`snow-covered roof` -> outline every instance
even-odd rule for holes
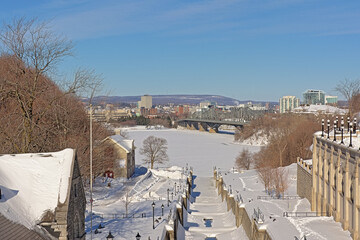
[[[294,112],[298,112],[313,113],[321,112],[324,113],[341,114],[345,114],[349,111],[345,109],[341,109],[333,106],[327,105],[310,105],[308,106],[301,106],[293,109]]]
[[[7,218],[15,222],[17,222],[31,229],[40,221],[44,213],[48,210],[53,212],[59,203],[64,203],[67,198],[74,157],[74,149],[66,149],[58,152],[27,154],[18,154],[0,155],[0,187],[2,191],[2,198],[0,201],[0,213]]]
[[[120,135],[113,135],[109,137],[111,139],[118,144],[124,148],[128,153],[132,151],[133,149],[133,141],[135,141],[131,139],[127,139]]]

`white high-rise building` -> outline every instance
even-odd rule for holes
[[[279,101],[280,109],[280,113],[283,113],[292,111],[292,110],[300,105],[300,100],[294,96],[283,96]]]
[[[152,96],[148,95],[143,95],[145,96],[141,96],[141,101],[138,102],[138,103],[139,106],[137,107],[141,108],[143,107],[147,109],[151,109],[152,107]]]

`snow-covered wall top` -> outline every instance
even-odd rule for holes
[[[0,213],[12,221],[17,222],[29,228],[31,228],[41,220],[42,216],[46,210],[54,211],[59,202],[63,203],[66,201],[70,177],[73,163],[74,149],[66,149],[62,151],[49,153],[24,154],[0,155],[0,186],[2,190],[2,198],[0,201]]]

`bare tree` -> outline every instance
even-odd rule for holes
[[[146,158],[142,161],[145,163],[150,164],[152,170],[155,162],[161,164],[162,164],[167,161],[168,161],[167,148],[167,140],[163,138],[158,138],[154,136],[150,136],[143,141],[143,146],[140,150],[140,154],[144,155],[145,157]]]
[[[14,75],[10,78],[3,78],[1,83],[5,86],[1,88],[1,99],[10,98],[16,99],[17,105],[21,112],[22,122],[22,146],[16,147],[22,152],[27,152],[31,150],[34,142],[34,132],[39,116],[43,113],[34,111],[36,100],[54,84],[43,81],[44,75],[55,69],[58,63],[65,57],[70,55],[73,47],[70,41],[53,33],[49,28],[46,22],[40,23],[36,23],[35,19],[27,20],[25,18],[15,19],[11,24],[6,24],[0,34],[1,47],[3,56],[10,56],[7,60],[8,67]]]
[[[125,138],[126,139],[130,138],[129,137],[129,134],[127,130],[121,129],[120,130],[119,135]]]
[[[67,147],[76,148],[79,160],[82,175],[87,174],[89,166],[87,159],[89,155],[89,124],[88,117],[78,97],[79,95],[92,97],[101,85],[102,78],[92,70],[80,69],[74,74],[74,79],[65,85],[60,89],[49,76],[56,68],[59,62],[72,54],[72,43],[51,31],[48,23],[21,18],[3,26],[0,33],[0,47],[1,51],[0,62],[0,135],[0,152],[12,153],[57,151]],[[93,142],[98,142],[108,136],[107,130],[98,123],[94,123],[93,129],[95,138]]]
[[[282,194],[284,197],[284,192],[287,190],[288,186],[288,172],[286,169],[282,168],[276,168],[272,170],[274,188],[278,197],[280,197]]]
[[[346,79],[342,81],[341,81],[336,85],[335,90],[340,93],[344,96],[348,103],[349,109],[349,114],[351,117],[353,113],[354,103],[353,105],[352,100],[356,95],[360,94],[360,81],[359,79],[353,80]]]
[[[238,169],[244,169],[249,170],[252,163],[252,155],[249,151],[248,149],[244,149],[236,158],[235,165],[236,165]]]
[[[273,181],[273,168],[269,167],[261,167],[263,168],[258,168],[257,171],[260,179],[263,184],[264,184],[265,190],[266,193],[270,193],[271,190],[273,185],[272,183]]]

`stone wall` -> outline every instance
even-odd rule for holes
[[[70,198],[67,216],[67,227],[68,239],[85,239],[85,215],[86,203],[85,192],[83,186],[77,159],[76,158],[74,165],[74,169],[72,179],[71,187]]]
[[[223,201],[226,201],[228,210],[231,209],[235,217],[237,227],[242,226],[250,240],[272,240],[266,230],[258,228],[260,225],[253,219],[249,216],[244,207],[239,202],[235,201],[234,196],[228,192],[226,188],[224,188],[223,181],[222,177],[218,177],[215,169],[214,174],[214,178],[216,181],[216,185],[219,195],[221,195]]]
[[[67,197],[64,203],[59,202],[56,208],[54,213],[47,212],[49,213],[47,215],[40,224],[43,227],[54,237],[60,240],[77,239],[85,239],[85,213],[86,203],[85,194],[80,173],[76,152],[75,151],[72,161],[72,166],[68,188]]]
[[[184,217],[186,220],[187,209],[190,203],[191,192],[193,187],[193,173],[191,169],[190,172],[189,176],[187,180],[188,189],[186,190],[186,194],[181,197],[179,203],[171,210],[175,213],[173,215],[166,226],[165,226],[162,240],[176,240],[177,238],[177,233],[179,230],[179,225],[183,225],[184,221]]]
[[[297,194],[302,198],[306,198],[311,204],[312,200],[312,170],[310,166],[311,165],[306,164],[302,159],[298,158],[297,163]]]

